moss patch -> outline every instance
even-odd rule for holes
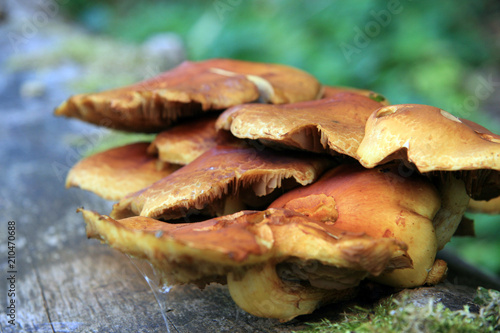
[[[354,307],[348,312],[344,313],[344,320],[335,323],[325,319],[318,323],[308,324],[309,328],[299,332],[395,332],[496,332],[500,330],[500,292],[479,287],[474,302],[480,306],[478,313],[471,312],[466,305],[462,310],[452,311],[440,303],[435,304],[431,298],[425,307],[419,307],[406,298],[398,300],[391,297],[383,301],[371,309],[360,307]]]

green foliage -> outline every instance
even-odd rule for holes
[[[488,120],[477,116],[477,106],[466,104],[472,98],[478,98],[475,91],[481,83],[480,79],[488,76],[488,68],[495,65],[499,59],[494,34],[486,29],[489,21],[494,22],[494,11],[490,11],[488,2],[468,2],[464,3],[402,0],[398,1],[358,1],[355,6],[348,2],[323,0],[309,1],[256,0],[252,1],[233,0],[195,1],[185,1],[108,2],[80,2],[81,12],[77,12],[78,2],[70,7],[72,13],[91,29],[128,41],[140,43],[153,34],[166,31],[178,33],[186,43],[188,58],[194,60],[219,57],[288,64],[302,68],[315,75],[325,84],[351,86],[370,89],[381,93],[394,103],[422,103],[440,107],[460,116],[469,118],[492,127]],[[482,95],[478,102],[484,102]]]
[[[360,307],[355,307],[349,313],[345,313],[343,321],[333,322],[325,319],[318,323],[312,323],[308,329],[301,331],[305,333],[338,332],[367,332],[393,333],[404,332],[444,332],[466,333],[471,332],[497,332],[500,328],[500,292],[479,287],[474,301],[480,306],[479,313],[470,312],[467,306],[462,310],[454,311],[444,307],[442,303],[435,304],[431,298],[425,307],[419,307],[404,297],[400,300],[390,298],[377,305],[372,309],[367,309]]]
[[[484,268],[495,274],[500,275],[500,247],[499,234],[500,236],[500,217],[497,215],[475,214],[467,214],[468,217],[474,220],[476,236],[474,238],[470,237],[454,237],[446,247],[452,249],[462,258],[471,263]]]

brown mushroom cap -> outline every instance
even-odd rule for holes
[[[370,90],[361,89],[349,87],[329,86],[323,86],[323,99],[328,98],[334,97],[340,93],[349,92],[361,95],[369,98],[375,101],[379,102],[383,105],[390,105],[389,101],[382,95],[377,93]]]
[[[253,62],[223,59],[214,59],[205,61],[213,68],[217,68],[216,72],[225,75],[243,74],[259,88],[260,96],[261,101],[265,103],[280,104],[293,103],[297,102],[317,99],[321,97],[322,93],[322,86],[313,76],[301,70],[289,66],[278,64],[269,64]]]
[[[71,187],[75,186],[92,192],[108,200],[119,200],[128,194],[133,193],[167,176],[179,168],[179,166],[159,161],[156,156],[147,154],[146,151],[150,143],[142,142],[111,149],[93,155],[83,159],[74,166],[67,175],[66,182],[66,187]]]
[[[471,121],[459,119],[445,111],[438,108],[424,105],[408,104],[403,104],[384,107],[373,113],[368,120],[366,126],[365,136],[358,150],[359,160],[362,165],[368,168],[396,159],[402,159],[407,160],[415,165],[421,173],[427,173],[435,171],[457,171],[465,182],[470,195],[477,199],[487,199],[500,195],[500,179],[498,170],[500,170],[500,136],[494,134]]]
[[[365,123],[372,113],[383,105],[369,98],[358,94],[345,92],[337,94],[332,98],[282,105],[249,104],[236,106],[223,112],[215,124],[218,129],[230,130],[233,135],[239,138],[258,140],[265,144],[272,143],[315,152],[327,152],[334,155],[341,154],[356,157],[356,152],[364,135]]]
[[[255,101],[261,98],[264,102],[283,103],[315,99],[320,93],[321,86],[314,77],[300,70],[288,66],[254,63],[225,59],[213,59],[199,62],[185,62],[173,69],[145,81],[129,86],[97,93],[75,95],[64,102],[55,110],[55,114],[73,117],[95,124],[121,130],[143,132],[158,132],[170,126],[178,119],[188,117],[212,110],[221,110],[232,106]]]
[[[306,185],[316,180],[322,172],[332,165],[333,161],[326,157],[314,156],[307,154],[296,154],[292,157],[282,153],[268,150],[259,150],[249,147],[217,146],[202,155],[192,162],[168,176],[146,188],[124,198],[114,206],[111,216],[115,219],[137,215],[166,219],[173,219],[183,217],[193,210],[212,209],[208,213],[213,214],[223,200],[229,197],[237,197],[239,193],[254,194],[258,197],[266,196],[283,185],[292,186],[297,184]]]
[[[433,223],[433,219],[440,208],[441,202],[438,192],[427,178],[414,174],[408,178],[399,175],[397,165],[388,165],[370,169],[365,169],[356,164],[338,166],[329,171],[316,182],[306,187],[294,189],[278,198],[270,207],[288,209],[299,212],[314,219],[332,223],[335,227],[353,232],[363,232],[375,238],[394,238],[406,243],[408,247],[408,252],[413,261],[413,268],[386,273],[379,277],[377,281],[396,287],[412,287],[424,284],[429,272],[433,266],[438,244]]]
[[[322,301],[347,298],[361,280],[369,274],[377,275],[386,270],[412,266],[403,243],[390,238],[374,239],[366,235],[347,232],[327,224],[315,221],[300,214],[281,209],[271,209],[261,212],[246,211],[201,222],[185,224],[171,224],[140,216],[117,220],[89,211],[82,210],[87,227],[87,236],[96,238],[125,253],[151,261],[162,282],[172,284],[193,282],[202,284],[221,280],[226,274],[230,292],[239,306],[255,315],[289,320],[298,315],[312,312]],[[279,263],[300,268],[304,277],[294,276],[306,281],[321,272],[332,279],[339,277],[339,281],[330,288],[324,289],[301,283],[283,279],[278,275],[276,267]],[[317,269],[308,271],[306,265],[314,264]],[[261,307],[266,302],[271,302],[270,307]],[[251,298],[248,293],[255,291]]]
[[[188,164],[205,152],[216,146],[218,141],[215,126],[216,117],[212,116],[202,117],[195,120],[175,126],[158,134],[153,141],[148,149],[148,153],[153,154],[157,154],[159,159],[166,162],[183,165]]]

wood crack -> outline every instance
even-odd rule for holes
[[[33,251],[31,246],[28,246],[29,256],[29,261],[30,265],[33,270],[34,271],[37,283],[40,289],[41,296],[43,301],[43,306],[50,325],[51,329],[53,333],[56,333],[50,316],[50,312],[46,298],[44,292],[44,288],[37,268],[33,264],[33,254],[32,256]]]

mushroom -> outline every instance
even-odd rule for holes
[[[413,268],[393,271],[379,276],[376,281],[395,287],[403,288],[419,286],[426,283],[435,284],[442,279],[443,275],[435,274],[436,270],[444,272],[440,267],[443,262],[438,262],[432,275],[428,275],[435,265],[435,258],[440,242],[439,230],[432,224],[442,204],[439,192],[428,179],[415,173],[405,178],[398,171],[398,165],[394,163],[366,170],[357,164],[344,164],[329,171],[316,182],[308,186],[295,189],[281,196],[268,207],[275,208],[283,208],[298,212],[318,221],[329,223],[338,228],[352,232],[363,232],[374,238],[394,238],[408,245],[408,253],[413,262]]]
[[[130,131],[161,132],[149,146],[145,143],[118,148],[84,159],[68,174],[68,186],[78,186],[119,201],[114,207],[110,217],[82,209],[89,237],[97,238],[125,253],[150,260],[165,282],[169,284],[227,282],[232,297],[239,306],[254,315],[287,320],[311,312],[319,305],[352,297],[361,281],[367,278],[398,288],[440,283],[446,273],[446,263],[434,258],[454,234],[471,234],[473,222],[463,217],[470,198],[485,200],[500,196],[500,137],[473,122],[458,118],[438,108],[417,104],[390,105],[382,96],[367,90],[322,86],[309,74],[287,66],[220,59],[199,62],[187,62],[154,78],[131,86],[99,93],[73,96],[56,109],[56,114],[74,117],[100,125]],[[191,212],[219,216],[202,222],[180,223],[174,219],[190,217]],[[170,163],[187,164],[177,171]],[[321,175],[340,161],[345,163],[328,171],[318,180]],[[311,152],[291,152],[283,147]]]
[[[100,240],[125,253],[151,262],[162,283],[174,284],[193,283],[204,285],[213,281],[227,282],[231,297],[241,308],[254,315],[287,321],[299,315],[310,313],[321,304],[353,297],[360,281],[369,275],[375,276],[389,270],[411,267],[411,260],[407,257],[405,244],[391,238],[375,239],[364,234],[347,232],[334,226],[311,219],[303,215],[282,209],[269,209],[261,212],[245,211],[201,222],[184,224],[171,224],[140,216],[118,220],[90,211],[80,209],[87,224],[87,236]]]
[[[361,95],[367,97],[384,105],[390,105],[389,101],[382,95],[377,93],[370,90],[360,89],[349,87],[327,86],[323,86],[324,92],[322,97],[323,99],[328,98],[334,97],[340,93],[349,92]]]
[[[283,65],[255,63],[225,59],[214,59],[200,62],[184,62],[177,67],[150,79],[129,86],[97,93],[74,95],[56,108],[55,115],[73,117],[102,126],[120,130],[140,132],[158,132],[170,126],[179,119],[194,116],[204,112],[222,110],[235,105],[257,101],[276,103],[287,103],[318,98],[321,94],[321,86],[315,78],[300,70]]]
[[[85,158],[78,162],[69,172],[66,179],[66,188],[75,186],[92,192],[107,200],[118,200],[129,194],[133,193],[143,188],[148,186],[172,173],[179,168],[179,166],[159,161],[156,156],[147,154],[146,150],[150,144],[146,142],[141,142],[110,149]]]
[[[407,160],[416,166],[421,173],[426,173],[447,171],[454,171],[458,177],[464,180],[467,191],[472,198],[480,200],[486,200],[500,195],[500,178],[498,170],[500,170],[500,136],[494,134],[480,126],[470,121],[460,119],[443,110],[431,106],[412,104],[404,104],[384,107],[373,113],[367,121],[365,135],[357,152],[361,164],[368,168],[397,159]]]
[[[494,214],[500,214],[500,196],[496,197],[489,200],[470,200],[468,208],[468,211],[477,213]]]
[[[251,147],[220,145],[213,148],[182,168],[144,189],[128,196],[115,205],[111,214],[112,218],[121,218],[138,215],[168,220],[183,217],[193,212],[201,211],[210,215],[221,214],[228,214],[244,208],[242,202],[250,203],[260,197],[268,201],[258,200],[257,206],[264,206],[272,201],[274,197],[266,197],[279,188],[288,189],[299,184],[306,185],[317,179],[333,162],[331,158],[304,154],[296,154],[292,157],[284,153],[276,152],[265,149],[261,150]]]
[[[216,117],[212,116],[207,116],[196,119],[177,125],[158,134],[153,141],[148,149],[148,153],[157,155],[160,160],[170,163],[184,165],[188,164],[207,151],[214,147],[219,143],[227,143],[231,141],[225,133],[217,133],[215,126]]]
[[[322,153],[327,152],[334,155],[344,154],[356,158],[356,152],[365,132],[365,122],[373,112],[384,105],[364,96],[354,93],[346,92],[337,94],[333,97],[320,100],[278,105],[249,104],[232,107],[221,114],[215,126],[219,129],[229,130],[235,136],[242,139],[258,140],[264,144],[273,146],[277,145],[284,146]]]

